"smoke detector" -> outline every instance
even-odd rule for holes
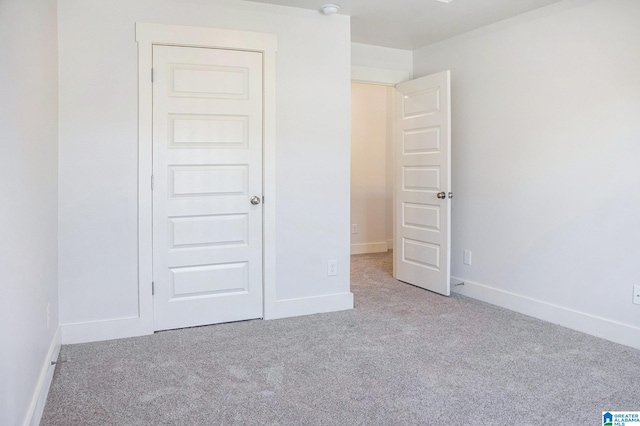
[[[326,4],[322,6],[322,12],[326,15],[330,15],[334,14],[338,12],[340,8],[340,6],[336,4]]]

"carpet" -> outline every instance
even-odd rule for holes
[[[391,253],[352,256],[351,271],[355,310],[270,321],[257,320],[162,332],[147,336],[102,342],[62,346],[60,357],[70,362],[57,365],[41,425],[485,425],[491,424],[532,425],[560,423],[570,425],[601,425],[602,410],[640,410],[640,351],[460,296],[445,297],[394,280],[391,276]]]

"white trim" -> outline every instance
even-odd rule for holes
[[[263,189],[264,193],[263,216],[263,275],[264,307],[263,313],[265,318],[269,316],[271,311],[275,311],[277,298],[276,263],[276,156],[276,143],[277,139],[276,128],[276,63],[277,37],[273,35],[273,44],[268,50],[264,50],[263,78],[264,82],[264,133],[263,156]]]
[[[152,334],[153,330],[148,327],[143,318],[137,317],[121,318],[80,323],[65,324],[61,326],[62,332],[62,344],[71,344],[100,341],[132,337]]]
[[[78,331],[69,326],[65,327],[64,340],[70,339],[88,337],[82,327],[96,328],[95,332],[106,338],[126,337],[153,333],[153,301],[151,292],[152,272],[152,195],[150,187],[150,179],[152,171],[152,84],[150,78],[152,63],[152,44],[175,45],[197,47],[237,49],[263,52],[264,101],[263,194],[265,201],[263,208],[263,264],[264,318],[269,317],[276,309],[276,179],[276,100],[276,66],[277,36],[273,34],[222,29],[145,23],[136,22],[136,39],[138,45],[139,111],[138,169],[139,283],[139,318],[122,320],[122,324],[131,323],[131,332],[119,324],[105,328],[99,323],[75,325]]]
[[[138,111],[138,256],[139,318],[129,320],[134,323],[133,331],[141,327],[145,332],[139,334],[153,334],[153,311],[152,288],[153,272],[152,265],[152,236],[153,232],[152,215],[152,194],[150,188],[150,178],[152,174],[152,158],[150,153],[152,148],[152,126],[147,123],[152,123],[152,84],[150,77],[152,58],[152,46],[151,42],[142,43],[138,38],[147,33],[136,24],[136,38],[138,42],[138,88],[139,92]],[[70,341],[82,338],[87,327],[96,328],[95,339],[106,340],[107,336],[119,334],[120,330],[118,324],[124,320],[109,321],[113,324],[113,330],[105,330],[104,322],[97,323],[77,324],[68,327]],[[63,333],[63,342],[67,343],[67,329]]]
[[[498,306],[581,332],[621,344],[640,349],[640,328],[599,317],[542,301],[530,298],[481,284],[455,277],[451,277],[451,282],[464,282],[464,285],[452,286],[452,291],[472,298]]]
[[[374,243],[367,243],[351,244],[351,255],[357,254],[379,253],[388,251],[388,247],[387,242],[378,242]]]
[[[203,27],[171,25],[136,22],[136,40],[140,46],[145,45],[150,48],[152,44],[174,45],[213,48],[239,49],[275,53],[277,49],[277,36],[273,34]]]
[[[351,78],[352,82],[392,86],[411,79],[411,73],[407,71],[392,70],[379,68],[356,66],[351,66]]]
[[[265,320],[269,320],[314,314],[348,310],[353,309],[353,292],[345,293],[294,299],[277,300],[267,318],[265,314]]]
[[[58,326],[50,344],[47,354],[44,359],[40,374],[36,386],[25,420],[23,424],[33,426],[39,425],[44,409],[55,369],[51,362],[57,360],[61,346],[61,331]]]

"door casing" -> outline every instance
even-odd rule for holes
[[[269,319],[274,316],[276,305],[276,215],[276,121],[275,106],[276,83],[275,76],[276,66],[277,36],[272,34],[210,28],[143,23],[137,22],[136,27],[136,40],[138,44],[138,81],[139,93],[138,154],[138,274],[139,304],[138,317],[134,327],[129,329],[128,335],[153,334],[153,302],[152,289],[153,275],[152,262],[153,258],[152,195],[151,181],[152,169],[152,49],[154,44],[243,50],[263,52],[263,113],[264,117],[263,152],[263,260],[264,318]]]

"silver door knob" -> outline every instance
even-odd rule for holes
[[[445,199],[446,197],[446,193],[444,192],[441,192],[437,193],[437,198],[440,199]]]
[[[452,192],[448,192],[448,197],[449,199],[453,198],[453,194],[454,195]]]
[[[252,205],[256,205],[260,204],[261,200],[262,199],[258,196],[253,196],[250,201]]]

